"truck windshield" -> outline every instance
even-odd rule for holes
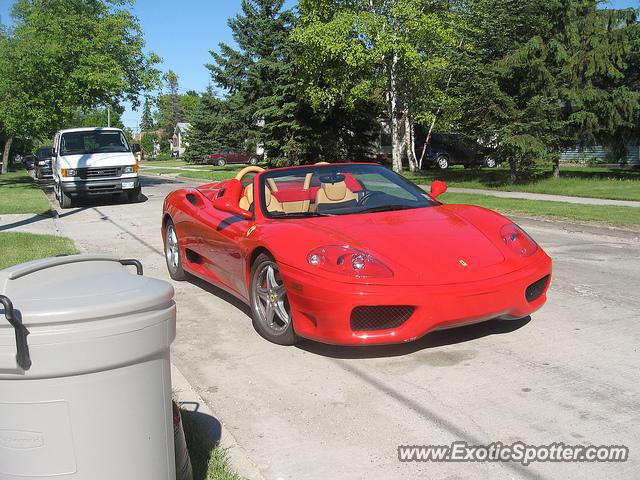
[[[130,152],[130,149],[124,136],[121,131],[107,130],[92,130],[90,131],[67,132],[63,134],[61,140],[60,149],[61,155],[91,154],[96,153]]]

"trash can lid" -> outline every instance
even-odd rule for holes
[[[124,266],[119,259],[105,255],[73,255],[42,259],[10,267],[0,272],[0,294],[4,295],[12,301],[15,311],[19,312],[25,326],[45,325],[84,322],[94,319],[113,317],[162,308],[172,304],[174,293],[173,287],[169,283],[135,274],[131,267]]]

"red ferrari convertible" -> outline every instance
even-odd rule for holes
[[[433,182],[430,194],[384,167],[373,164],[322,164],[266,170],[256,166],[245,167],[233,179],[174,191],[164,201],[162,224],[166,261],[172,279],[183,280],[188,272],[230,292],[251,306],[254,328],[266,339],[279,344],[293,344],[301,337],[334,344],[386,344],[412,341],[431,331],[495,319],[520,319],[539,309],[545,302],[551,275],[551,259],[525,231],[508,219],[492,211],[471,205],[446,205],[435,199],[447,189],[443,182]]]

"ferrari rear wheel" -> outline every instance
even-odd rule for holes
[[[179,247],[179,240],[173,223],[170,219],[165,226],[165,239],[164,246],[166,262],[170,277],[175,280],[181,281],[185,279],[186,275],[182,265]]]
[[[250,295],[251,305],[254,327],[259,334],[271,342],[282,345],[293,345],[298,341],[298,337],[295,333],[291,319],[291,313],[285,287],[280,275],[278,266],[274,259],[265,254],[260,254],[253,265],[251,274]]]

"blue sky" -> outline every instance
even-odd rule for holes
[[[211,61],[210,50],[217,49],[219,42],[233,43],[230,30],[227,24],[227,19],[236,15],[240,10],[240,0],[191,0],[187,1],[151,0],[137,0],[134,10],[144,32],[148,50],[153,51],[163,58],[162,70],[172,69],[180,76],[180,89],[184,91],[191,89],[198,91],[204,90],[210,82],[209,72],[203,65]],[[136,131],[141,113],[127,109],[123,115],[124,124]],[[0,14],[3,23],[9,22],[9,12],[14,0],[0,0]],[[611,0],[610,5],[615,8],[640,7],[640,0]],[[296,4],[295,0],[287,0],[286,5],[291,6]]]

